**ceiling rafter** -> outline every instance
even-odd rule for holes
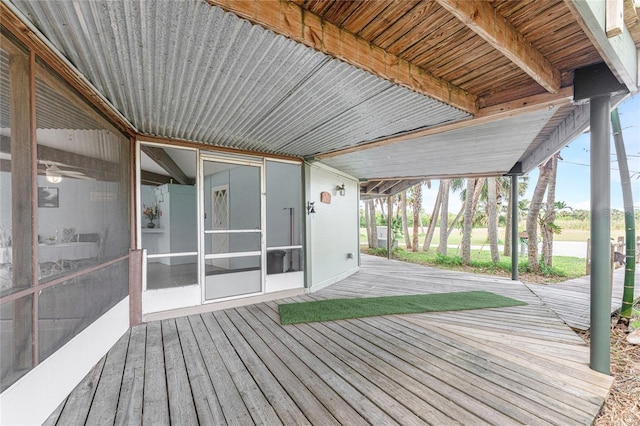
[[[486,1],[472,0],[436,0],[439,4],[511,61],[547,90],[551,93],[555,93],[561,88],[561,72],[526,39],[523,35]]]
[[[159,165],[178,183],[184,185],[193,185],[193,179],[189,178],[167,152],[162,148],[145,145],[141,145],[140,149]]]
[[[363,38],[344,29],[303,8],[299,4],[283,0],[250,0],[235,2],[220,0],[206,0],[211,4],[296,41],[395,83],[472,114],[477,112],[477,100],[476,96],[445,80],[434,76],[418,66],[371,43]]]

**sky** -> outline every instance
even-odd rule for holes
[[[558,170],[556,190],[556,201],[562,201],[574,209],[590,210],[590,133],[584,133],[559,152],[562,158],[558,163]],[[622,104],[618,108],[631,178],[634,206],[640,209],[640,94],[628,99]],[[617,159],[613,139],[611,137],[611,209],[623,210],[623,201]],[[431,212],[437,194],[438,182],[434,181],[431,189],[423,188],[423,209],[427,212]],[[522,198],[531,199],[538,177],[538,168],[529,172],[529,183],[528,190]],[[461,203],[457,194],[453,194],[449,201],[449,211],[454,212],[460,209]]]

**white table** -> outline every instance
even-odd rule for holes
[[[52,262],[56,263],[62,260],[76,260],[96,257],[98,253],[98,244],[94,242],[74,242],[70,243],[63,243],[47,245],[48,244],[38,244],[38,263]]]

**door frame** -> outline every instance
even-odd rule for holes
[[[245,158],[237,156],[226,155],[208,151],[198,151],[198,177],[197,181],[198,217],[198,256],[199,278],[202,304],[214,303],[229,300],[264,294],[265,293],[266,267],[266,240],[265,236],[266,218],[266,201],[265,168],[264,158]],[[223,163],[235,165],[257,167],[259,171],[260,217],[260,228],[259,232],[260,238],[260,290],[256,292],[213,299],[206,299],[206,281],[205,260],[206,247],[204,223],[205,205],[205,194],[204,165],[204,161]],[[231,196],[229,190],[227,196]]]

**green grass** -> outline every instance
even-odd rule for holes
[[[471,266],[465,266],[456,250],[449,250],[450,255],[444,256],[438,255],[434,249],[427,252],[421,251],[417,252],[407,251],[401,248],[392,251],[392,258],[403,261],[435,267],[504,276],[511,276],[511,257],[501,255],[499,262],[494,264],[491,260],[491,256],[489,250],[471,250]],[[585,259],[565,256],[553,256],[553,268],[541,267],[540,277],[543,281],[556,282],[581,277],[586,274]],[[519,273],[523,275],[522,279],[526,281],[541,281],[530,273],[529,265],[526,257],[519,257],[518,267]],[[366,253],[381,256],[386,256],[386,249],[371,250],[361,246],[362,251]]]
[[[590,237],[590,231],[587,229],[579,229],[563,228],[560,234],[554,235],[554,241],[586,242]],[[488,247],[487,241],[488,233],[486,228],[474,228],[472,234],[471,245],[479,246],[483,244]],[[461,239],[461,234],[459,230],[454,230],[451,234],[447,241],[449,245],[460,245]],[[437,246],[439,242],[439,228],[436,227],[431,244],[433,246]],[[626,235],[624,229],[617,230],[615,229],[611,231],[612,238],[617,239],[617,237]],[[361,243],[367,243],[366,228],[360,228],[360,239]],[[498,237],[501,245],[503,243],[505,232],[504,228],[498,228]],[[418,233],[420,247],[424,241],[425,233]],[[404,236],[399,239],[400,246],[404,247]],[[408,234],[412,235],[412,230],[410,229]]]
[[[384,297],[344,299],[332,299],[279,305],[279,311],[282,324],[292,324],[310,322],[327,321],[396,314],[466,310],[526,305],[525,302],[520,301],[485,291],[470,291],[419,295],[390,296]]]

